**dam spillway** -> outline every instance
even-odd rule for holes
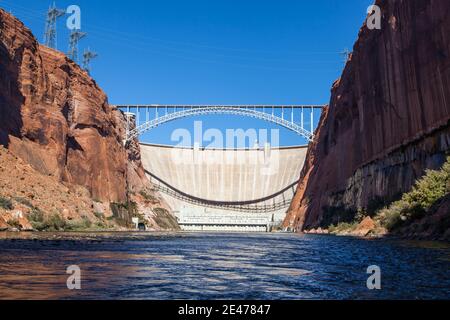
[[[268,145],[251,149],[206,149],[198,147],[186,148],[140,143],[143,165],[149,178],[155,187],[173,210],[182,229],[190,231],[253,231],[258,232],[269,231],[272,225],[284,219],[288,207],[294,195],[305,159],[307,146],[272,148]]]

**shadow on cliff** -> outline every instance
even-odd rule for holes
[[[0,145],[7,147],[9,146],[9,134],[20,138],[23,124],[21,114],[21,107],[24,102],[24,98],[19,89],[19,71],[18,64],[13,61],[10,57],[7,49],[4,44],[0,42]],[[16,56],[22,56],[20,54]]]

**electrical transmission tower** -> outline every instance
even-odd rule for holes
[[[76,29],[71,30],[70,38],[69,49],[68,54],[69,58],[73,60],[74,62],[78,62],[78,44],[80,39],[84,38],[87,34],[87,33],[81,31]]]
[[[340,53],[341,56],[343,56],[343,61],[344,65],[346,64],[350,57],[351,53],[348,49],[349,48],[345,48],[343,52]]]
[[[49,47],[55,49],[57,49],[57,38],[56,25],[57,19],[65,15],[65,11],[60,9],[57,9],[55,4],[54,2],[52,7],[49,7],[47,14],[45,31],[44,38],[44,44]]]
[[[91,69],[90,66],[90,61],[95,58],[98,57],[98,54],[90,50],[90,48],[88,48],[88,49],[84,51],[83,58],[83,68],[90,74]]]

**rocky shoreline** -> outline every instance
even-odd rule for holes
[[[349,225],[348,227],[343,227],[339,229],[335,228],[315,228],[303,231],[303,233],[308,234],[325,234],[341,236],[347,236],[369,238],[377,238],[386,236],[388,233],[386,229],[379,226],[377,224],[372,218],[366,217],[363,221],[358,224]]]
[[[305,230],[301,233],[316,235],[327,235],[345,237],[350,237],[370,239],[382,239],[407,240],[430,241],[450,242],[450,237],[448,233],[444,234],[434,234],[427,232],[415,231],[411,231],[411,227],[404,228],[392,233],[380,226],[370,218],[366,218],[363,222],[349,227],[345,227],[338,230],[323,228]]]

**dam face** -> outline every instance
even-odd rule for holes
[[[262,232],[269,231],[272,225],[282,221],[294,195],[306,155],[307,147],[270,148],[267,144],[264,148],[234,150],[191,148],[184,148],[140,143],[143,164],[149,178],[173,210],[182,229],[190,231],[249,231]]]

